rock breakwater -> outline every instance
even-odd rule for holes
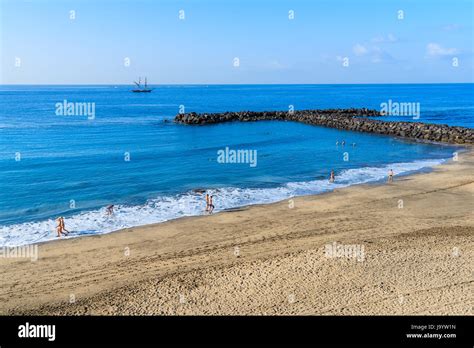
[[[382,116],[378,110],[363,109],[335,109],[305,110],[289,112],[277,111],[265,111],[259,112],[249,111],[214,113],[184,113],[176,115],[174,122],[191,125],[202,125],[236,121],[245,122],[250,122],[266,120],[291,121],[345,130],[395,136],[417,140],[457,144],[474,144],[474,129],[440,124],[431,124],[419,122],[394,122],[377,119],[370,119],[365,117]]]

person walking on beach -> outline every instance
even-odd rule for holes
[[[212,214],[213,211],[215,207],[214,208],[213,201],[213,197],[215,197],[211,195],[209,198],[209,208],[208,210],[209,214]]]
[[[334,183],[335,179],[335,177],[334,170],[331,170],[330,175],[329,181],[330,183]]]
[[[113,214],[114,212],[114,205],[112,204],[106,207],[106,212],[108,216],[109,214],[109,216]]]
[[[209,198],[210,200],[209,194],[206,193],[205,197],[206,201],[206,205],[205,212],[209,212]]]
[[[388,175],[388,183],[392,183],[393,181],[393,179],[394,173],[392,169],[390,169]]]
[[[61,237],[62,228],[61,219],[59,216],[56,220],[57,224],[56,229],[57,233],[57,237]]]
[[[70,231],[68,231],[65,227],[65,222],[64,217],[61,217],[62,231],[64,234],[70,233]],[[64,233],[64,231],[67,232],[67,233]]]
[[[57,228],[57,237],[61,237],[61,234],[67,235],[70,232],[65,228],[65,224],[64,219],[63,217],[58,217],[56,221],[57,221],[58,224],[56,228]]]

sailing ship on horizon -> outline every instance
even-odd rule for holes
[[[132,90],[132,92],[137,93],[148,93],[152,91],[152,89],[147,87],[147,80],[146,76],[145,79],[144,86],[141,85],[141,79],[139,76],[138,82],[134,81],[134,82],[137,87],[137,88]]]

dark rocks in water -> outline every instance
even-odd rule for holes
[[[220,192],[220,189],[209,189],[199,188],[195,188],[197,189],[193,189],[192,192],[200,194],[206,193],[208,190],[212,190],[214,192]]]
[[[267,120],[292,121],[339,129],[396,136],[418,140],[448,143],[455,144],[474,144],[474,132],[473,128],[457,127],[439,124],[429,124],[418,122],[391,122],[365,118],[367,117],[382,116],[379,111],[365,108],[360,109],[353,108],[349,109],[337,109],[305,110],[288,112],[280,111],[268,111],[260,112],[248,111],[198,114],[194,112],[175,115],[175,123],[194,125],[202,125],[236,121],[249,122]]]

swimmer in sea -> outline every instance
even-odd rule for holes
[[[329,182],[333,183],[335,181],[335,177],[334,170],[331,170],[330,175]]]

